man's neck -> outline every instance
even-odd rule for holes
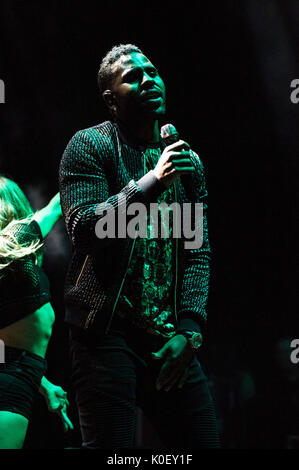
[[[135,121],[127,121],[125,122],[116,120],[117,124],[124,140],[129,143],[137,145],[146,145],[159,142],[160,139],[159,134],[158,120],[153,120],[141,121],[143,120]]]

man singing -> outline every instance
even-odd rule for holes
[[[180,140],[168,146],[160,136],[158,121],[165,113],[165,85],[156,68],[138,47],[130,44],[113,47],[103,59],[98,74],[98,83],[103,98],[112,116],[111,120],[76,133],[69,143],[62,158],[60,169],[60,187],[62,207],[68,233],[72,242],[73,252],[66,282],[66,320],[70,327],[70,343],[72,362],[72,378],[75,390],[84,448],[133,448],[135,440],[136,404],[140,407],[153,424],[164,448],[218,448],[219,444],[213,401],[197,354],[206,320],[210,254],[206,216],[206,190],[202,163],[186,142]],[[174,226],[169,228],[168,236],[129,237],[126,227],[117,227],[116,236],[99,237],[96,228],[97,223],[110,215],[117,214],[114,220],[124,220],[117,217],[125,212],[133,216],[132,203],[143,204],[147,209],[154,203],[175,203],[203,203],[203,242],[199,248],[186,248],[184,236],[174,236]],[[149,216],[145,223],[149,229],[155,222]],[[175,219],[169,210],[170,220]]]

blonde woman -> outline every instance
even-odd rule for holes
[[[53,197],[47,206],[34,214],[28,200],[17,184],[9,179],[0,175],[0,339],[5,343],[5,361],[0,366],[0,449],[14,449],[23,447],[33,402],[38,391],[45,397],[49,411],[57,412],[62,420],[65,431],[74,428],[66,412],[68,404],[66,394],[62,388],[51,383],[45,378],[46,362],[45,357],[55,317],[50,301],[49,282],[41,266],[43,240],[61,216],[61,211],[59,194]]]

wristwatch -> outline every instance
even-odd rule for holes
[[[187,339],[192,350],[196,350],[202,345],[202,341],[203,339],[201,333],[188,330],[181,330],[177,331],[177,334],[182,334]]]

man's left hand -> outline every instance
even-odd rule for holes
[[[180,389],[188,378],[189,366],[191,360],[193,356],[193,352],[186,338],[181,333],[172,338],[157,352],[152,354],[152,358],[155,360],[162,360],[163,362],[156,384],[157,390],[169,391],[176,383]]]

